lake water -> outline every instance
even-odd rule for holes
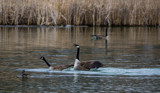
[[[95,28],[91,27],[74,27],[70,28],[58,27],[16,27],[10,26],[8,27],[0,27],[0,92],[31,93],[57,93],[55,92],[62,93],[92,93],[96,92],[101,93],[113,93],[136,92],[143,93],[160,92],[160,29],[153,27],[116,27],[108,28],[108,33],[109,37],[108,40],[92,40],[90,35],[94,34],[105,35],[105,27],[99,27]],[[50,63],[54,66],[58,65],[74,63],[76,53],[76,49],[73,45],[73,43],[79,44],[81,48],[80,55],[80,60],[98,60],[102,62],[105,66],[97,70],[85,71],[76,71],[71,68],[66,69],[62,71],[53,71],[49,70],[47,66],[43,61],[39,59],[41,56],[45,56]],[[29,74],[29,78],[21,78],[21,70],[25,70]]]

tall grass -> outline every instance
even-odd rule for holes
[[[160,0],[0,0],[0,24],[3,25],[99,25],[110,25],[108,26],[117,25],[142,25],[140,26],[147,25],[160,25]]]

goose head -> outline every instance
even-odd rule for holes
[[[39,58],[42,60],[46,59],[42,56],[42,57]]]
[[[75,43],[74,43],[74,46],[77,48],[81,47],[77,44]]]

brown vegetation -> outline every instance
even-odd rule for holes
[[[110,25],[108,26],[115,25],[160,25],[160,0],[0,0],[0,24],[3,25],[99,25]]]

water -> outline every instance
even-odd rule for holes
[[[152,27],[122,27],[124,28],[117,27],[109,28],[109,40],[92,40],[90,35],[94,34],[98,34],[105,35],[105,28],[103,27],[91,28],[93,27],[74,27],[70,28],[56,27],[34,27],[36,26],[28,27],[15,27],[11,26],[9,27],[0,27],[0,92],[25,92],[23,93],[31,92],[35,93],[38,92],[42,93],[47,92],[56,93],[54,92],[67,93],[91,93],[96,92],[103,93],[110,92],[108,93],[130,92],[149,93],[160,92],[160,57],[159,59],[160,51],[160,29]],[[56,65],[69,64],[74,62],[76,51],[75,47],[73,47],[73,43],[78,43],[81,47],[80,60],[98,60],[102,62],[105,66],[97,70],[85,71],[76,71],[71,68],[66,69],[62,71],[53,71],[49,70],[47,66],[43,61],[39,59],[41,56],[45,56],[52,66]],[[21,70],[25,70],[29,74],[28,78],[21,78]]]

